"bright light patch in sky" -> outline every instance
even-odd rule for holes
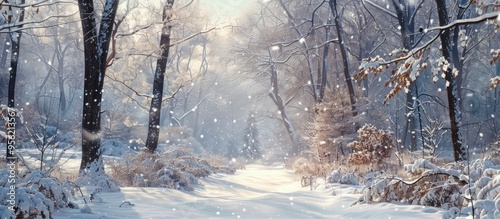
[[[239,18],[243,16],[248,10],[252,6],[256,5],[254,1],[242,0],[220,0],[216,1],[210,0],[201,0],[201,5],[204,10],[212,15],[213,19],[217,20],[221,18],[229,18],[230,20]]]

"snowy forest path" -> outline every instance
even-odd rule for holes
[[[268,166],[256,164],[247,165],[245,169],[239,170],[233,175],[214,175],[202,180],[202,186],[194,191],[198,199],[194,205],[206,207],[204,201],[209,202],[212,207],[217,202],[216,208],[212,210],[216,216],[218,211],[220,215],[229,213],[237,218],[244,215],[251,218],[322,218],[321,213],[325,211],[328,206],[324,205],[324,201],[329,195],[323,191],[310,191],[309,187],[302,187],[292,171],[280,166]]]
[[[302,187],[299,180],[292,171],[280,166],[269,166],[258,164],[247,165],[245,169],[239,170],[233,175],[221,174],[215,174],[200,180],[200,184],[192,191],[183,191],[163,188],[143,187],[122,187],[120,192],[98,194],[102,201],[88,204],[94,213],[89,215],[72,210],[63,210],[56,215],[54,219],[81,218],[89,219],[114,218],[118,219],[129,218],[161,218],[182,219],[215,218],[251,218],[262,219],[267,218],[302,219],[313,218],[352,219],[414,218],[410,215],[418,215],[418,219],[429,219],[440,218],[443,212],[435,208],[429,208],[416,205],[402,205],[386,203],[372,204],[366,204],[350,206],[360,195],[355,192],[360,186],[334,184],[327,188],[322,183],[312,192],[309,187]],[[133,203],[133,206],[118,207],[125,201]],[[333,190],[336,195],[331,195]]]

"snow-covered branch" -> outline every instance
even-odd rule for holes
[[[7,23],[0,25],[0,33],[8,33],[29,29],[42,28],[46,28],[51,26],[39,26],[41,27],[35,26],[29,26],[32,24],[40,24],[51,19],[56,18],[65,18],[70,17],[78,13],[79,12],[74,12],[74,13],[66,15],[59,15],[49,16],[44,18],[40,20],[28,21],[19,22]],[[59,23],[58,25],[67,24],[68,23]],[[53,25],[53,26],[57,26],[57,25]]]
[[[363,4],[365,2],[369,4],[379,10],[384,12],[390,16],[397,19],[398,18],[396,14],[395,14],[391,11],[373,2],[369,0],[363,0]]]

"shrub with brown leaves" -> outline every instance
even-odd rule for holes
[[[359,140],[352,142],[347,145],[353,149],[354,153],[350,155],[349,159],[349,163],[356,165],[377,164],[379,165],[384,162],[387,158],[391,157],[391,153],[394,146],[395,145],[393,139],[392,134],[388,131],[378,129],[374,126],[370,124],[365,124],[362,128],[358,130],[358,136]]]

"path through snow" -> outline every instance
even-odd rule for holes
[[[317,190],[310,191],[309,187],[302,187],[298,181],[294,180],[293,173],[285,168],[260,165],[248,165],[245,170],[240,170],[234,175],[225,175],[219,174],[200,180],[201,185],[192,192],[188,192],[162,188],[140,188],[124,187],[119,193],[107,193],[99,194],[103,202],[88,204],[93,211],[93,215],[83,214],[78,210],[70,210],[66,209],[56,214],[56,218],[105,218],[262,218],[284,218],[288,219],[319,218],[351,218],[356,219],[409,218],[430,219],[441,218],[443,211],[433,208],[411,205],[401,205],[385,203],[369,205],[364,204],[349,207],[359,196],[359,194],[353,194],[355,187],[336,184],[333,188],[336,195],[332,195],[332,188],[325,189],[323,185],[318,186]],[[124,201],[131,201],[135,206],[118,207]],[[79,201],[80,206],[84,205]]]

